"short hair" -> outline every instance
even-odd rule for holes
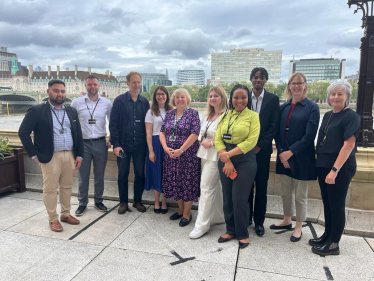
[[[175,99],[176,95],[181,94],[185,94],[187,98],[187,104],[188,102],[187,106],[190,105],[191,101],[191,97],[187,90],[184,88],[178,88],[180,89],[176,89],[173,93],[170,99],[170,105],[172,106],[176,106],[175,101]]]
[[[207,115],[211,118],[214,112],[214,107],[209,104],[209,96],[212,91],[216,92],[221,98],[221,102],[219,112],[221,113],[227,110],[228,103],[227,100],[227,95],[223,87],[219,86],[215,86],[211,87],[208,93],[207,101],[207,109],[205,113]]]
[[[259,68],[254,68],[251,72],[250,76],[250,80],[253,80],[251,79],[255,76],[256,72],[260,71],[261,75],[265,76],[265,79],[268,80],[268,73],[266,69],[261,67],[257,67]]]
[[[126,81],[129,82],[130,82],[132,74],[133,75],[138,75],[142,81],[142,78],[140,74],[140,73],[133,71],[132,71],[130,72],[126,75]]]
[[[99,82],[99,78],[96,76],[92,74],[88,75],[85,79],[86,82],[88,79],[97,79]]]
[[[50,88],[55,84],[62,84],[65,88],[65,83],[63,81],[59,80],[50,80],[48,83],[48,88]]]
[[[286,100],[288,100],[292,99],[292,94],[290,88],[291,81],[296,77],[297,78],[300,80],[303,80],[304,83],[308,83],[307,82],[306,78],[304,74],[300,72],[296,72],[292,74],[291,77],[290,77],[284,92],[284,95],[283,95]],[[307,96],[307,87],[305,87],[303,94],[302,100],[303,99]]]
[[[344,80],[339,80],[337,81],[332,83],[327,89],[327,102],[330,107],[331,105],[329,98],[331,93],[336,90],[343,89],[347,98],[346,102],[345,100],[345,105],[346,107],[349,105],[350,99],[352,92],[352,87],[350,83],[348,81]]]
[[[156,92],[160,90],[164,92],[166,96],[165,106],[165,110],[166,112],[174,108],[170,105],[170,97],[168,91],[165,86],[158,86],[154,91],[152,101],[151,110],[151,114],[156,116],[160,116],[160,112],[158,103],[156,97]]]
[[[232,89],[230,93],[229,102],[229,108],[230,110],[234,109],[232,102],[233,94],[237,89],[245,89],[243,90],[247,91],[248,97],[249,100],[250,94],[251,93],[248,87],[244,85],[240,84],[236,84],[238,85],[235,85]]]

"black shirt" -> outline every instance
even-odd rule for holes
[[[146,141],[145,120],[145,114],[143,108],[142,103],[138,97],[135,103],[129,93],[126,105],[127,113],[128,117],[128,121],[127,125],[126,132],[125,144],[132,148],[145,143]]]
[[[316,150],[317,156],[316,166],[319,167],[332,168],[345,141],[354,135],[357,140],[361,122],[359,115],[349,108],[338,113],[334,113],[330,111],[325,114],[319,131]],[[356,169],[356,163],[355,154],[357,150],[356,144],[353,150],[341,169]]]

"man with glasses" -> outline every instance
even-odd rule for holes
[[[104,98],[99,95],[100,84],[96,75],[89,75],[86,79],[85,85],[87,92],[85,96],[74,99],[71,105],[77,110],[81,126],[84,143],[84,159],[81,167],[78,172],[79,178],[78,196],[79,206],[75,213],[78,216],[82,216],[85,212],[87,208],[88,200],[89,183],[91,167],[91,162],[93,162],[94,186],[94,205],[96,209],[102,212],[106,212],[107,208],[103,203],[104,181],[104,177],[110,144],[106,139],[106,120],[109,120],[112,104],[108,99]]]
[[[140,212],[145,212],[147,208],[141,203],[145,182],[145,176],[144,172],[147,147],[146,139],[145,116],[149,108],[149,101],[139,94],[141,87],[141,75],[136,72],[131,72],[126,76],[127,84],[129,87],[129,91],[117,97],[114,101],[111,113],[109,126],[114,153],[117,157],[118,175],[118,185],[120,201],[120,205],[118,211],[119,214],[124,214],[128,209],[128,179],[130,167],[130,159],[133,158],[133,167],[135,176],[134,183],[134,201],[133,206]]]
[[[63,228],[59,221],[56,210],[57,204],[57,194],[58,190],[61,207],[60,221],[74,225],[79,224],[79,220],[70,215],[70,209],[71,187],[75,171],[80,168],[84,152],[82,134],[77,112],[75,108],[63,105],[66,98],[65,83],[59,80],[51,80],[48,84],[47,93],[49,97],[47,102],[31,107],[27,112],[18,133],[22,143],[28,154],[32,159],[41,166],[43,177],[43,199],[49,218],[49,225],[52,231],[59,232],[63,230]],[[34,143],[29,135],[34,132]]]
[[[272,141],[278,129],[279,102],[279,98],[274,94],[268,92],[263,88],[268,79],[268,72],[263,68],[254,68],[251,73],[250,78],[253,87],[252,89],[251,102],[248,102],[248,108],[255,111],[259,114],[261,128],[259,138],[255,149],[257,164],[257,171],[252,190],[249,197],[250,209],[250,219],[249,224],[252,224],[252,216],[255,224],[255,231],[258,236],[263,236],[265,232],[263,225],[265,219],[267,200],[267,184],[269,176],[270,160],[273,150],[272,145]],[[253,207],[254,185],[256,188],[255,201]]]

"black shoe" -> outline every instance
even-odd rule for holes
[[[154,212],[158,214],[159,213],[161,212],[161,207],[157,208],[159,209],[154,208]]]
[[[76,216],[81,216],[85,213],[86,209],[86,206],[79,206],[75,212]]]
[[[292,223],[288,225],[285,225],[281,226],[283,225],[278,226],[274,224],[273,223],[270,227],[270,229],[277,230],[284,229],[291,230],[292,228]]]
[[[102,212],[107,212],[108,210],[106,206],[102,203],[96,203],[95,206],[95,208]]]
[[[262,237],[264,235],[265,231],[263,226],[261,225],[256,225],[255,227],[255,231],[257,235],[257,236]]]
[[[192,219],[192,215],[191,214],[189,219],[187,219],[183,217],[181,219],[179,223],[179,226],[182,227],[187,226]]]
[[[221,236],[220,236],[218,240],[218,243],[224,243],[229,241],[234,238],[236,237],[234,236],[230,238],[225,238]]]
[[[292,242],[296,242],[300,241],[300,240],[302,236],[302,231],[300,237],[296,237],[292,235],[291,234],[290,241]]]
[[[168,208],[164,209],[161,208],[161,212],[162,214],[166,214],[168,212]]]
[[[183,217],[183,214],[180,214],[178,212],[174,213],[174,214],[170,216],[170,220],[177,220]]]
[[[239,241],[239,248],[242,249],[246,248],[249,244],[250,243],[244,243]]]
[[[338,243],[333,243],[328,239],[326,243],[320,246],[313,246],[312,248],[312,252],[319,255],[323,256],[330,255],[339,255],[340,253],[339,247]],[[336,245],[334,248],[332,244],[334,244]]]
[[[314,239],[310,239],[309,241],[309,245],[314,246],[320,246],[326,243],[328,239],[328,237],[326,233],[324,233],[321,237]]]

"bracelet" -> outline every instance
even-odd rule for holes
[[[185,152],[180,148],[179,150],[181,151],[181,154]]]
[[[228,152],[226,152],[226,156],[229,160],[230,158],[230,156]]]
[[[214,147],[214,144],[212,140],[211,143],[212,147]]]

